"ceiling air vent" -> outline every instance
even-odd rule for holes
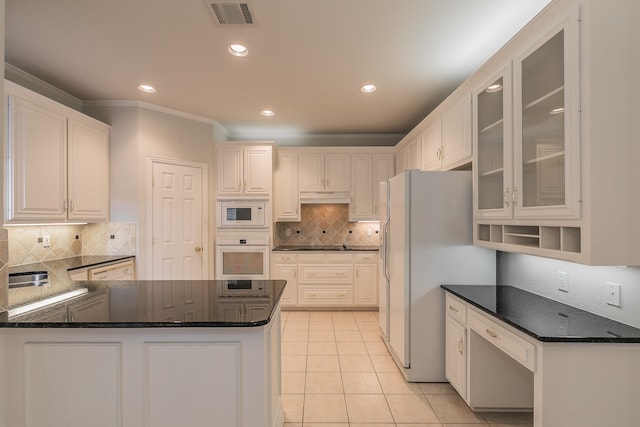
[[[205,1],[211,12],[216,18],[218,24],[223,25],[252,25],[254,22],[247,3],[212,3],[207,0]]]

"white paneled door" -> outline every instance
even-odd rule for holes
[[[152,280],[197,280],[206,278],[206,247],[204,234],[205,228],[204,222],[205,192],[203,188],[203,177],[207,174],[202,167],[158,161],[152,161],[153,182],[152,201]]]

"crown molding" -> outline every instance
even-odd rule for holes
[[[28,73],[17,67],[5,62],[5,79],[31,90],[41,95],[51,99],[77,111],[82,111],[83,104],[82,100]]]

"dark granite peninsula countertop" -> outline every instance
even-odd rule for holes
[[[135,258],[135,255],[94,255],[90,256],[79,256],[14,266],[9,267],[8,272],[11,275],[32,272],[46,272],[48,275],[48,283],[43,286],[33,286],[14,288],[10,288],[8,292],[9,304],[9,308],[12,308],[37,301],[46,299],[75,289],[76,285],[69,274],[80,269],[93,267],[103,265]]]
[[[253,327],[268,324],[277,306],[286,283],[284,280],[186,280],[180,281],[75,281],[76,290],[85,294],[13,317],[12,310],[0,314],[0,328],[108,328],[207,327]]]
[[[379,251],[379,246],[361,246],[339,245],[306,246],[302,245],[282,245],[273,248],[273,251]]]
[[[494,317],[543,342],[640,343],[640,329],[525,291],[515,287],[509,286],[447,285],[442,285],[443,289]]]

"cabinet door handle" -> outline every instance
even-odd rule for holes
[[[457,308],[451,305],[449,305],[449,309],[454,312],[458,313],[460,311]]]
[[[493,338],[497,339],[501,339],[500,338],[497,333],[487,328],[486,331],[487,334]]]
[[[70,212],[73,213],[74,211],[74,200],[71,200],[70,203]]]
[[[463,353],[463,339],[460,339],[458,343],[458,351],[460,354],[461,356]]]
[[[198,253],[203,251],[203,248],[198,246],[196,247],[195,248],[195,252],[199,252]]]
[[[65,200],[63,200],[63,211],[66,212],[67,212],[68,208],[68,202],[65,198]]]
[[[514,207],[517,207],[517,194],[518,188],[516,187],[514,187],[512,195],[512,202]]]
[[[511,189],[507,188],[504,193],[503,198],[505,207],[509,207],[510,204],[509,199],[509,194],[510,190]]]

